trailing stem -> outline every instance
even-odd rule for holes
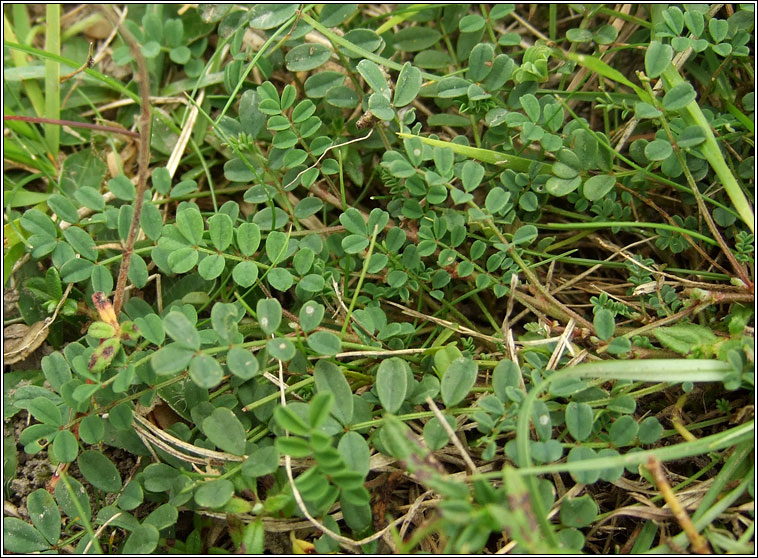
[[[145,60],[141,52],[139,45],[132,34],[123,26],[115,16],[112,7],[105,5],[100,7],[108,19],[116,26],[129,47],[137,65],[137,76],[140,98],[141,110],[139,118],[138,167],[136,195],[132,220],[126,241],[123,248],[123,253],[118,275],[114,299],[114,309],[117,316],[122,305],[133,249],[139,226],[147,180],[150,155],[150,133],[151,117],[149,103],[149,76]]]

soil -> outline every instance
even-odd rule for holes
[[[17,442],[16,447],[18,463],[15,476],[4,488],[4,500],[9,502],[15,506],[19,516],[25,520],[29,520],[29,515],[25,505],[27,496],[39,488],[45,489],[55,470],[54,466],[50,463],[47,450],[43,450],[35,455],[29,455],[25,453],[22,445]],[[103,453],[116,465],[123,481],[129,479],[137,465],[137,457],[119,448],[106,446]],[[12,436],[14,440],[18,440],[21,432],[27,427],[28,416],[27,411],[23,410],[4,422],[4,436]],[[82,483],[90,497],[91,504],[95,511],[95,490],[82,476],[75,461],[69,467],[67,474]],[[148,515],[157,505],[153,503],[147,502],[131,512],[138,520]],[[104,505],[114,504],[118,494],[107,494]],[[91,449],[98,449],[95,445]]]

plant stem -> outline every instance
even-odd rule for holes
[[[89,129],[106,132],[116,133],[136,138],[140,137],[138,133],[130,130],[122,129],[110,126],[99,125],[85,122],[81,122],[66,120],[37,117],[33,117],[14,115],[4,115],[3,118],[6,121],[20,121],[34,123],[54,124],[62,126],[66,126]]]
[[[136,193],[133,216],[123,253],[114,298],[114,310],[117,316],[123,303],[124,294],[135,241],[137,236],[147,182],[148,169],[150,157],[150,133],[151,117],[149,103],[150,92],[147,66],[139,45],[129,30],[120,24],[111,6],[100,6],[104,13],[113,24],[119,27],[120,32],[127,43],[136,61],[137,67],[137,76],[140,96],[141,112],[139,118],[138,166]]]

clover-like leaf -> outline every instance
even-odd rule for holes
[[[240,421],[232,411],[227,408],[221,407],[215,409],[210,416],[206,417],[202,422],[202,430],[211,442],[224,451],[237,455],[243,455],[245,450],[246,441],[245,436],[245,430]]]

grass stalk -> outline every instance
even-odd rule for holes
[[[48,119],[54,120],[60,118],[60,64],[52,60],[46,60],[44,85],[45,89],[45,111],[44,116]],[[61,4],[48,4],[46,8],[46,23],[45,50],[55,55],[60,55],[61,44],[60,39],[60,26]],[[60,142],[60,126],[52,124],[44,124],[45,136],[53,161],[57,158]]]

